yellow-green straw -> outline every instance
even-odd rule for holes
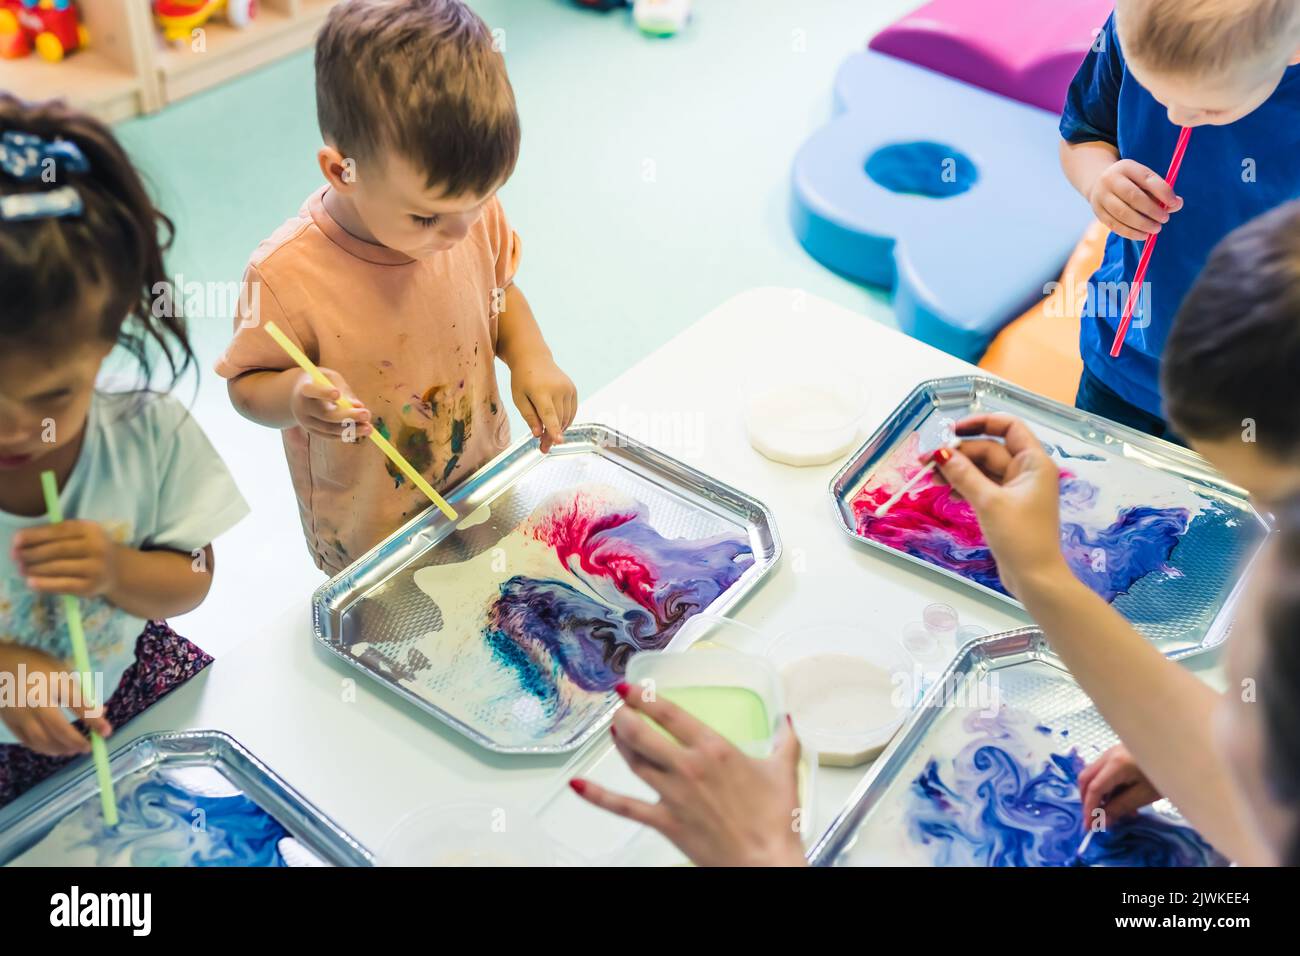
[[[421,490],[446,517],[453,521],[458,519],[457,513],[391,443],[372,426],[368,436],[415,486]],[[327,388],[335,388],[334,384],[320,370],[272,321],[267,321],[264,328],[290,358],[313,378],[320,385]],[[354,407],[348,399],[340,394],[336,404],[346,412]]]
[[[82,688],[82,704],[87,710],[96,706],[88,653],[79,604],[75,595],[61,595],[73,651],[74,664],[79,674]],[[106,744],[98,733],[91,731],[90,736],[93,759],[100,789],[102,809],[106,824],[110,827],[116,826],[119,820]],[[64,520],[54,471],[42,471],[41,480],[49,521],[56,524]]]

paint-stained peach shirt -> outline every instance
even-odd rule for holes
[[[510,440],[508,418],[499,393],[494,366],[499,306],[518,266],[520,244],[495,197],[466,238],[448,251],[420,261],[346,233],[324,210],[324,187],[255,251],[245,274],[248,291],[242,298],[233,339],[215,369],[227,380],[250,370],[283,370],[293,364],[261,326],[271,319],[319,365],[338,371],[372,413],[374,423],[437,489],[448,490],[503,450]],[[320,569],[335,574],[430,504],[371,442],[318,438],[295,426],[281,433],[309,550]]]

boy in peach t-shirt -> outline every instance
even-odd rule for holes
[[[317,156],[328,183],[253,253],[245,278],[251,293],[236,319],[235,337],[216,367],[241,415],[281,430],[307,541],[318,567],[335,574],[428,505],[427,499],[364,438],[373,427],[385,435],[434,486],[446,490],[508,446],[509,425],[497,386],[493,359],[500,357],[511,369],[513,399],[545,451],[558,442],[577,411],[575,386],[555,363],[522,292],[513,283],[521,248],[495,194],[513,170],[519,147],[519,119],[502,59],[483,20],[457,0],[346,0],[332,10],[318,40],[316,55],[318,116],[325,144]],[[318,387],[286,357],[262,327],[272,320],[319,365],[336,388]],[[345,412],[334,403],[343,394],[359,407]]]

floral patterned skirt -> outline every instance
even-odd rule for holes
[[[104,715],[115,731],[205,668],[214,659],[190,641],[178,635],[163,621],[150,621],[136,642],[135,661],[124,673],[119,685],[106,703]],[[0,744],[0,806],[4,806],[69,763],[84,757],[49,756],[37,753],[19,744]],[[75,726],[85,730],[78,720]]]

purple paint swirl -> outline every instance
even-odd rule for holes
[[[531,537],[555,549],[557,577],[545,580],[518,574],[504,582],[488,613],[485,637],[499,662],[514,669],[526,690],[545,702],[556,700],[562,675],[587,692],[608,692],[621,680],[629,658],[637,651],[663,649],[689,617],[707,608],[737,582],[754,560],[748,540],[737,533],[696,540],[663,538],[649,523],[641,505],[624,501],[614,505],[603,497],[578,493],[531,523]]]

